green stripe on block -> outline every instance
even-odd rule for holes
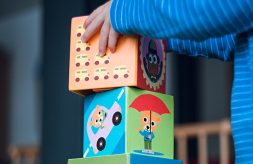
[[[68,164],[129,164],[127,163],[129,156],[130,155],[122,155],[124,154],[120,155],[107,156],[99,157],[94,157],[86,158],[70,159],[68,160]]]
[[[119,155],[114,155],[98,157],[83,158],[73,159],[69,159],[68,164],[143,164],[155,164],[153,163],[160,164],[182,164],[182,161],[178,160],[169,159],[156,157],[142,155],[132,154],[123,154]]]

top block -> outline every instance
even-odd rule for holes
[[[109,48],[103,58],[98,55],[99,33],[92,37],[89,42],[82,44],[81,37],[85,30],[83,27],[84,20],[88,17],[84,16],[82,17],[77,17],[72,19],[71,30],[70,58],[69,77],[69,90],[79,94],[84,95],[94,91],[98,91],[105,90],[117,87],[128,86],[134,86],[143,89],[163,93],[165,93],[165,86],[166,72],[165,66],[166,62],[165,41],[143,37],[123,36],[119,39],[115,53],[111,53]]]

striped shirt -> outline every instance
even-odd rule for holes
[[[163,0],[113,0],[110,12],[110,17],[113,28],[117,31],[124,34],[132,35],[136,34],[156,38],[166,38],[168,41],[167,49],[171,51],[192,56],[202,56],[216,58],[225,61],[230,60],[234,60],[234,78],[231,99],[231,118],[232,132],[234,141],[236,158],[236,163],[253,163],[253,0]]]

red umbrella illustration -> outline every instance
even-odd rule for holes
[[[128,107],[133,108],[140,112],[145,111],[150,111],[150,119],[152,115],[152,112],[154,112],[160,115],[166,114],[170,114],[170,112],[169,110],[161,99],[153,95],[149,94],[144,94],[139,96],[131,103],[132,104]],[[151,129],[150,132],[151,134]],[[151,124],[151,121],[150,122]],[[151,125],[150,126],[151,128]]]
[[[143,111],[149,111],[154,112],[160,115],[166,114],[170,114],[170,112],[168,108],[166,106],[162,100],[155,96],[150,94],[145,94],[138,96],[132,103],[132,104],[128,107],[133,108],[140,112]]]

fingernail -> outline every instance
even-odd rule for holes
[[[99,48],[99,56],[102,56],[100,57],[104,56],[105,52],[105,51],[103,48]]]
[[[111,53],[114,53],[115,52],[115,48],[110,48]]]
[[[99,56],[102,57],[103,57],[107,54],[99,52]]]
[[[83,28],[86,29],[86,21],[83,25]]]
[[[86,41],[84,35],[82,35],[81,40],[84,44]]]
[[[86,24],[82,27],[86,30],[87,29],[88,25]]]

